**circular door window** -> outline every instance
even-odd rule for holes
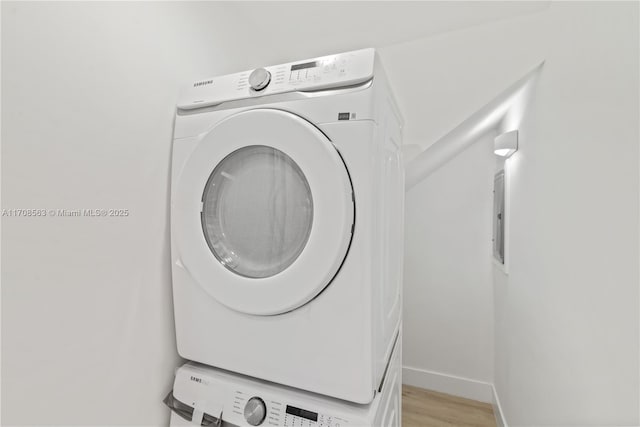
[[[203,231],[208,245],[216,259],[229,270],[244,277],[255,278],[271,277],[287,269],[299,256],[308,241],[313,221],[313,200],[309,185],[301,169],[288,155],[272,147],[255,145],[241,148],[226,156],[215,168],[208,179],[202,198],[203,206],[201,217]]]
[[[291,311],[309,302],[331,283],[348,253],[355,222],[355,209],[352,184],[345,163],[330,139],[315,126],[297,115],[275,109],[254,109],[236,113],[221,120],[207,132],[193,139],[175,142],[174,152],[185,155],[184,163],[177,163],[171,205],[173,267],[223,305],[238,312],[254,315],[275,315]]]

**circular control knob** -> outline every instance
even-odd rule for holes
[[[249,79],[249,83],[252,89],[259,91],[267,87],[269,83],[271,78],[271,74],[266,69],[262,68],[257,68],[250,74]]]
[[[250,425],[255,426],[261,425],[266,416],[266,406],[264,402],[261,398],[257,397],[253,397],[248,400],[245,406],[244,411],[244,416],[246,420]]]

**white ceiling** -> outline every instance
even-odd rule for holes
[[[299,59],[302,52],[320,55],[369,46],[379,48],[447,32],[476,26],[521,15],[540,11],[548,7],[548,1],[525,2],[451,2],[437,1],[433,2],[403,1],[303,2],[250,2],[220,3],[221,12],[234,21],[236,31],[229,36],[244,42],[248,61],[254,63],[264,57],[276,62]]]

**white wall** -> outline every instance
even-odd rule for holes
[[[495,80],[506,86],[518,65],[546,58],[538,101],[522,130],[523,149],[511,161],[513,201],[511,274],[508,282],[496,271],[496,355],[495,383],[510,425],[638,424],[638,190],[637,5],[575,3],[570,5],[554,5],[543,13],[392,47],[393,55],[402,56],[402,50],[428,52],[429,67],[417,77],[397,80],[398,93],[417,87],[417,82],[439,81],[437,87],[423,89],[425,122],[431,133],[445,122],[449,129],[490,99],[484,89],[497,94]],[[419,187],[428,187],[432,179],[441,184],[435,193],[408,193],[408,224],[415,223],[407,232],[405,329],[423,337],[423,345],[409,338],[404,363],[451,376],[417,375],[419,383],[446,391],[451,389],[461,394],[476,393],[478,384],[455,377],[483,380],[480,370],[463,374],[473,364],[463,363],[451,369],[462,357],[447,348],[488,318],[481,315],[482,301],[469,313],[464,294],[453,294],[451,289],[466,289],[466,294],[475,292],[483,279],[463,279],[464,272],[472,273],[471,264],[423,271],[421,266],[439,258],[428,250],[418,252],[413,233],[424,228],[411,204],[419,205],[431,217],[427,198],[457,189],[466,178],[461,173],[443,181],[437,173]],[[428,231],[434,240],[420,248],[437,248],[470,233],[445,227]],[[442,337],[434,324],[449,317],[442,305],[465,312]],[[469,340],[465,353],[470,359],[474,349]],[[454,284],[439,285],[451,277],[458,277]],[[411,298],[425,292],[433,298]],[[458,158],[444,169],[455,168]],[[431,98],[440,102],[436,108]]]
[[[2,218],[2,425],[89,425],[159,425],[166,422],[168,413],[160,401],[170,388],[177,360],[171,305],[168,232],[168,195],[170,147],[174,109],[178,85],[197,76],[225,71],[214,59],[234,57],[223,39],[214,40],[207,26],[199,25],[198,5],[119,3],[2,3],[2,207],[55,209],[110,208],[130,209],[129,218]],[[230,30],[223,16],[210,16],[207,24],[220,30]]]
[[[541,41],[546,47],[546,61],[532,109],[520,129],[520,150],[508,161],[507,170],[510,185],[510,263],[508,277],[495,270],[496,342],[496,388],[510,426],[541,425],[639,425],[639,298],[638,243],[639,193],[638,16],[638,3],[612,4],[596,3],[553,3],[542,23]]]
[[[492,400],[491,384],[494,378],[494,318],[491,249],[491,222],[494,161],[491,139],[488,135],[407,193],[405,246],[404,379],[406,383],[488,402]],[[420,122],[419,129],[410,128],[405,141],[428,146],[450,131],[530,71],[544,59],[544,46],[539,43],[540,23],[544,11],[421,39],[381,49],[396,93],[408,112],[408,128]]]
[[[493,310],[491,254],[491,198],[494,166],[493,139],[490,135],[479,141],[418,185],[407,194],[406,207],[404,325],[404,364],[403,379],[405,383],[485,401],[491,401],[492,395],[490,385],[493,381]]]
[[[509,161],[511,190],[511,259],[509,277],[495,270],[495,384],[507,420],[511,426],[546,425],[638,425],[639,372],[638,357],[638,4],[609,3],[553,3],[547,11],[393,46],[387,52],[387,61],[420,51],[424,58],[423,71],[398,78],[403,70],[391,67],[390,73],[401,100],[411,91],[421,94],[425,104],[413,110],[422,112],[425,131],[419,143],[429,144],[455,126],[541,60],[546,59],[536,100],[521,129],[521,150]],[[476,394],[478,383],[458,378],[486,381],[486,369],[470,362],[474,355],[484,361],[486,355],[467,336],[489,320],[482,297],[471,309],[466,298],[484,286],[482,275],[472,276],[474,263],[459,263],[446,268],[436,249],[483,231],[488,224],[459,229],[445,224],[440,228],[420,223],[421,212],[432,221],[450,205],[470,203],[486,191],[482,169],[475,169],[479,181],[465,193],[456,192],[468,179],[459,163],[467,161],[477,167],[484,162],[483,152],[476,152],[474,164],[467,151],[407,194],[406,306],[405,315],[405,364],[428,372],[415,381],[440,390]],[[443,206],[431,206],[428,198],[442,199],[449,191],[458,196]],[[413,233],[429,233],[432,241],[419,245]],[[457,212],[450,220],[455,224],[466,214]],[[453,342],[466,343],[454,352],[450,350]],[[453,322],[448,307],[461,313]]]

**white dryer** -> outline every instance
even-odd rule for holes
[[[401,157],[401,119],[380,63],[373,49],[364,50],[279,65],[195,82],[180,95],[175,123],[172,165],[171,226],[173,290],[178,353],[186,359],[286,385],[355,402],[369,403],[379,387],[401,320],[404,178]]]

